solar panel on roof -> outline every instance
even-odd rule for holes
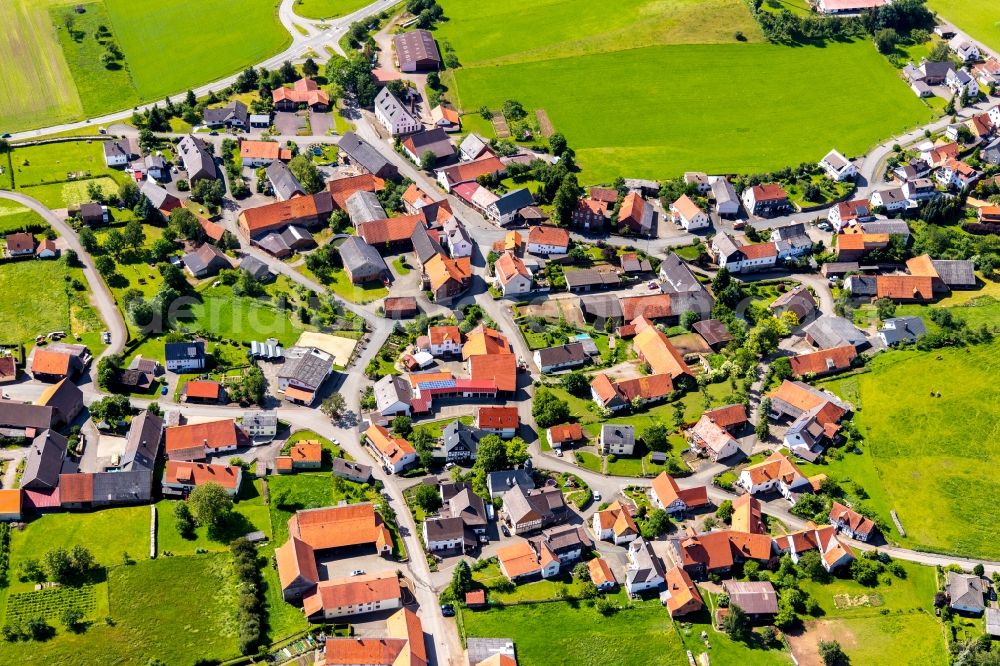
[[[427,382],[422,382],[417,385],[422,389],[455,388],[455,380],[451,380],[438,380]]]

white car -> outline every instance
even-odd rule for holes
[[[596,491],[593,493],[593,497],[594,501],[596,501],[600,502],[602,499],[601,493]]]
[[[358,569],[357,569],[352,571],[350,575],[353,576],[357,576],[364,575],[366,571]]]

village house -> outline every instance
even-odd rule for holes
[[[880,208],[890,213],[905,210],[909,207],[909,203],[901,187],[894,187],[886,189],[873,191],[869,199],[869,203],[872,208]]]
[[[213,155],[209,153],[203,140],[190,135],[184,135],[177,144],[177,152],[183,164],[188,180],[192,185],[198,180],[217,180],[218,174]]]
[[[432,108],[430,112],[432,123],[436,128],[439,128],[449,133],[461,132],[461,121],[459,113],[454,109],[439,104]]]
[[[182,497],[187,495],[195,488],[210,482],[218,484],[224,488],[230,497],[234,497],[239,491],[242,480],[242,467],[175,460],[167,460],[162,483],[162,490],[165,495],[178,496]]]
[[[389,375],[385,375],[376,382],[374,388],[378,413],[385,417],[400,415],[410,415],[411,410],[412,392],[410,382],[404,377]]]
[[[977,616],[982,615],[985,609],[984,596],[986,586],[982,577],[949,571],[947,575],[947,580],[945,591],[948,596],[950,608],[958,613]]]
[[[372,476],[372,467],[367,465],[337,457],[331,459],[331,471],[332,475],[343,479],[357,483],[367,483],[371,482]]]
[[[655,233],[657,224],[657,217],[656,212],[652,205],[647,203],[639,192],[631,191],[622,201],[617,221],[617,230],[624,231],[638,236],[649,237]]]
[[[276,469],[279,474],[321,469],[322,465],[322,444],[316,440],[303,440],[294,443],[285,454],[277,456],[275,460]]]
[[[667,399],[674,390],[673,382],[669,374],[649,375],[626,380],[613,380],[603,373],[597,373],[591,383],[591,397],[600,406],[615,412],[628,408],[636,408]]]
[[[683,357],[670,341],[666,334],[643,317],[632,321],[635,331],[633,346],[641,362],[648,363],[654,374],[668,374],[676,385],[681,377],[693,377],[691,370],[684,361]]]
[[[786,214],[792,212],[792,206],[784,189],[778,183],[769,183],[762,185],[757,185],[747,188],[742,194],[742,202],[748,213],[755,216],[768,218]]]
[[[359,616],[386,610],[394,610],[402,607],[402,590],[397,573],[390,571],[380,573],[319,581],[312,595],[303,598],[303,610],[307,619],[312,622],[332,621],[341,618]]]
[[[830,208],[827,218],[836,233],[840,232],[846,227],[875,219],[875,215],[871,211],[869,201],[861,199],[844,202],[840,202]]]
[[[738,216],[740,208],[740,200],[731,182],[724,176],[713,176],[710,178],[712,198],[715,202],[716,213],[723,219],[732,219]]]
[[[730,599],[730,607],[737,606],[742,609],[753,623],[770,622],[778,611],[778,594],[770,581],[738,581],[728,580],[723,583],[723,589]]]
[[[186,402],[192,403],[215,404],[219,403],[225,395],[221,384],[217,381],[205,380],[190,380],[184,385],[183,394]]]
[[[527,252],[538,255],[567,254],[570,240],[568,231],[562,228],[542,225],[531,228],[528,233]]]
[[[817,389],[802,382],[785,380],[777,389],[769,394],[771,401],[771,411],[768,417],[776,420],[791,419],[782,442],[790,448],[794,454],[812,463],[823,451],[827,443],[838,436],[840,429],[840,421],[849,411],[849,406],[831,394]]]
[[[138,153],[128,139],[113,139],[111,140],[102,142],[102,146],[105,163],[109,167],[123,167],[129,164]]]
[[[412,114],[403,103],[396,98],[388,88],[383,88],[376,97],[374,103],[375,118],[392,137],[414,133],[422,129],[422,125],[419,119]]]
[[[273,410],[249,410],[244,412],[241,426],[247,436],[256,441],[271,441],[277,435],[278,425],[278,421],[277,412]]]
[[[775,548],[779,555],[789,555],[793,562],[798,563],[800,556],[804,553],[815,549],[819,553],[821,562],[827,572],[831,572],[850,563],[854,558],[853,550],[837,536],[837,529],[830,525],[816,527],[811,524],[807,529],[776,537],[774,541]]]
[[[808,235],[804,223],[793,223],[772,229],[769,240],[775,243],[778,261],[783,261],[800,257],[810,254],[813,250],[814,242]]]
[[[411,31],[400,33],[393,37],[393,44],[396,62],[400,71],[406,73],[428,71],[437,71],[441,67],[442,59],[432,34],[428,30],[417,29]]]
[[[948,43],[950,49],[961,61],[966,63],[979,60],[980,56],[978,45],[962,35],[956,35]]]
[[[850,369],[857,356],[857,350],[852,344],[794,356],[789,359],[791,364],[792,376],[801,379],[806,378],[821,377]]]
[[[425,666],[429,664],[422,625],[418,616],[408,608],[402,608],[387,619],[385,636],[357,638],[341,638],[327,637],[323,646],[325,654],[325,665],[330,666],[361,665],[368,666]]]
[[[658,508],[662,509],[675,516],[684,515],[694,511],[699,511],[712,506],[707,494],[707,487],[703,486],[681,489],[675,480],[665,472],[661,472],[652,482],[650,492],[652,503]]]
[[[165,453],[168,460],[193,461],[202,461],[211,456],[234,451],[240,446],[246,444],[246,437],[233,419],[226,419],[209,422],[171,426],[165,429]]]
[[[267,180],[271,187],[273,193],[278,201],[285,201],[291,199],[296,196],[302,196],[306,194],[305,190],[292,173],[286,164],[280,160],[273,160],[266,168],[265,172]]]
[[[406,439],[392,435],[385,427],[373,423],[365,432],[366,442],[374,455],[391,473],[398,473],[417,463],[418,459],[415,449]]]
[[[389,273],[388,267],[378,251],[359,237],[349,237],[340,245],[339,250],[343,266],[353,284],[359,284],[383,280]]]
[[[242,101],[236,100],[223,107],[213,108],[206,108],[202,114],[204,125],[211,128],[225,127],[230,128],[247,129],[250,125],[249,115],[248,107]]]
[[[781,453],[776,451],[763,461],[746,467],[742,470],[736,482],[741,487],[749,493],[755,495],[776,491],[786,498],[809,490],[811,486],[809,481],[794,462]]]
[[[684,569],[679,566],[675,566],[665,573],[665,589],[660,596],[662,602],[666,607],[672,619],[700,611],[704,608],[704,603],[697,587]]]
[[[512,251],[503,253],[494,264],[494,269],[499,287],[504,297],[521,295],[532,291],[532,275],[522,259],[518,258]]]
[[[536,350],[533,355],[535,364],[539,367],[541,373],[546,374],[580,366],[590,362],[590,357],[581,341],[558,346]]]
[[[850,179],[857,175],[857,167],[849,160],[836,150],[832,149],[820,160],[819,165],[826,173],[829,178],[838,182]]]
[[[619,502],[615,501],[605,509],[596,511],[592,517],[591,526],[593,533],[598,540],[609,541],[619,546],[633,541],[640,536],[638,528],[631,514],[631,508]]]
[[[710,574],[725,575],[732,569],[733,565],[751,560],[767,565],[774,558],[772,537],[767,534],[750,533],[733,530],[718,530],[712,532],[680,537],[670,540],[677,561],[693,578],[702,580]]]
[[[596,557],[588,561],[588,569],[591,580],[600,592],[604,592],[613,589],[618,583],[613,572],[608,564],[607,560],[602,557]]]
[[[478,209],[490,220],[501,226],[513,223],[518,219],[521,210],[531,206],[535,202],[528,188],[519,188],[494,198],[484,205],[473,205]]]
[[[453,300],[465,293],[471,285],[472,274],[471,265],[469,257],[453,259],[437,253],[423,266],[427,284],[434,297],[435,302],[444,305],[450,304]]]
[[[915,316],[907,316],[887,319],[882,322],[882,326],[878,331],[878,337],[885,346],[890,347],[903,343],[914,343],[925,335],[927,331],[922,319]]]
[[[834,500],[831,506],[829,517],[829,522],[839,531],[858,541],[867,542],[878,534],[878,528],[872,520]]]
[[[347,132],[342,136],[338,145],[339,151],[338,159],[346,165],[358,168],[365,174],[369,174],[380,179],[394,179],[398,177],[398,168],[389,160],[380,153],[376,148],[353,132]],[[332,188],[336,180],[327,185]]]
[[[816,311],[816,301],[806,285],[798,285],[780,296],[767,307],[776,316],[780,316],[786,312],[791,312],[796,315],[798,321],[801,322]]]
[[[581,197],[571,215],[571,225],[590,231],[599,231],[604,229],[607,223],[611,210],[606,202],[596,200],[590,197]]]
[[[980,173],[975,169],[966,163],[955,159],[950,159],[936,171],[935,177],[938,182],[946,187],[957,190],[961,190],[969,187],[979,179]]]
[[[748,271],[762,270],[774,267],[777,261],[778,253],[775,243],[769,242],[745,245],[736,239],[723,232],[715,235],[712,239],[710,250],[712,256],[719,267],[725,267],[730,273],[740,273]]]
[[[302,107],[315,111],[327,111],[330,107],[329,95],[318,87],[317,82],[309,78],[303,78],[296,81],[290,88],[282,86],[272,90],[272,100],[276,111],[294,111]]]
[[[475,460],[478,448],[479,440],[488,433],[464,424],[459,420],[455,420],[445,427],[442,435],[441,446],[446,462],[470,462]]]
[[[598,451],[604,455],[623,455],[628,456],[633,455],[635,446],[635,431],[633,425],[611,424],[602,424],[598,442]]]
[[[79,357],[66,351],[62,351],[37,347],[31,356],[30,371],[34,379],[48,383],[55,383],[67,379],[76,379],[83,371],[84,365]]]
[[[195,278],[200,279],[211,277],[217,275],[219,271],[233,267],[231,262],[219,248],[209,243],[204,243],[195,250],[182,256],[182,261],[186,271]]]
[[[743,494],[732,501],[733,511],[730,520],[730,526],[733,531],[751,534],[769,534],[760,502],[750,494]]]
[[[389,297],[384,300],[383,305],[384,313],[386,318],[394,320],[412,319],[419,313],[416,298],[412,296],[406,296],[404,297]]]
[[[641,537],[629,543],[627,554],[626,576],[625,587],[630,597],[648,590],[658,589],[664,585],[666,572],[662,561],[654,551],[651,544]]]
[[[477,408],[475,418],[475,426],[483,431],[500,436],[505,439],[515,437],[519,424],[519,415],[516,407],[481,406]]]
[[[570,513],[566,505],[561,489],[548,486],[539,489],[527,490],[516,482],[512,487],[503,492],[502,501],[501,517],[514,534],[522,534],[539,530],[565,521]]]
[[[435,326],[429,326],[427,336],[429,343],[428,351],[433,355],[437,357],[448,355],[457,355],[461,353],[462,349],[462,334],[458,327],[453,325],[439,325]]]
[[[67,451],[67,439],[53,430],[44,430],[35,437],[24,456],[24,467],[20,480],[20,489],[46,491],[58,488],[60,479],[60,474]]]
[[[165,366],[167,371],[178,373],[188,373],[192,371],[204,369],[206,360],[205,346],[204,342],[198,341],[190,342],[169,342],[164,344]]]
[[[693,427],[685,432],[686,437],[693,451],[699,455],[704,456],[716,461],[730,457],[740,452],[739,443],[727,428],[715,420],[709,412],[705,412]]]
[[[546,440],[555,451],[561,451],[567,445],[585,440],[585,436],[580,424],[574,423],[572,424],[564,424],[551,427],[546,430]]]
[[[529,459],[524,469],[510,470],[503,470],[487,473],[487,485],[490,495],[490,499],[495,499],[502,496],[507,492],[516,486],[526,490],[532,490],[535,486]]]
[[[315,400],[317,394],[325,381],[332,373],[332,359],[331,355],[318,349],[310,347],[292,347],[285,352],[286,360],[277,373],[279,390],[283,392],[285,400],[310,407]]]
[[[689,231],[707,228],[710,224],[710,220],[707,214],[692,200],[685,194],[672,203],[670,210],[672,217],[674,223],[682,227],[685,231]]]

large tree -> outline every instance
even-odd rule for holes
[[[228,519],[233,506],[232,500],[225,488],[217,482],[208,482],[195,488],[187,500],[190,504],[191,512],[198,524],[209,527],[210,529],[219,527]]]
[[[323,178],[315,164],[309,158],[304,155],[298,155],[289,162],[289,169],[308,194],[314,194],[324,189],[325,185]]]

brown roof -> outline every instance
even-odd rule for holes
[[[577,423],[571,424],[564,424],[551,427],[548,432],[552,443],[561,443],[573,441],[578,441],[583,439],[583,433],[581,425]]]
[[[514,354],[492,354],[469,357],[470,378],[477,381],[493,380],[496,384],[498,390],[512,393],[517,391],[517,362]]]
[[[681,553],[683,565],[688,566],[701,563],[708,571],[731,567],[734,561],[734,555],[738,555],[744,559],[769,560],[772,555],[772,540],[769,535],[744,533],[731,530],[722,530],[689,537],[681,542]]]
[[[690,508],[704,506],[709,504],[706,486],[701,486],[685,489],[681,489],[673,478],[665,472],[661,472],[652,482],[652,489],[661,504],[666,507],[679,499]]]
[[[68,376],[70,371],[71,357],[70,353],[40,349],[36,349],[32,361],[31,370],[32,374],[40,374],[60,376],[64,377]]]
[[[12,356],[0,356],[0,381],[8,381],[16,378],[17,372],[16,359]]]
[[[625,401],[630,402],[637,398],[648,400],[664,399],[672,393],[674,389],[671,374],[656,374],[618,381],[616,385],[617,391]]]
[[[669,317],[673,314],[671,298],[668,294],[655,294],[624,297],[620,298],[621,307],[625,321],[630,321],[640,316],[650,320]]]
[[[173,453],[199,447],[218,448],[237,445],[239,440],[235,421],[230,419],[204,423],[167,427],[165,437],[165,450],[168,457]]]
[[[898,300],[933,300],[932,278],[927,276],[893,275],[878,275],[876,279],[876,294],[878,298],[888,298]]]
[[[256,236],[265,232],[293,224],[327,216],[333,212],[333,202],[329,192],[323,191],[316,194],[296,197],[285,201],[279,201],[253,208],[244,209],[240,215],[243,224],[251,236]]]
[[[749,259],[759,259],[773,256],[777,256],[777,249],[775,243],[771,242],[760,243],[744,245],[740,246],[740,251]]]
[[[442,170],[449,182],[454,184],[471,181],[474,181],[481,176],[503,172],[505,167],[497,156],[490,155],[473,161],[459,164]]]
[[[762,185],[757,185],[752,188],[755,202],[767,201],[775,201],[789,198],[787,194],[780,184],[776,183],[769,183]]]
[[[703,415],[707,417],[712,421],[723,428],[727,428],[747,422],[748,420],[745,407],[741,404],[734,404],[705,411]]]
[[[873,521],[853,510],[835,501],[832,503],[829,516],[830,520],[842,522],[849,526],[852,531],[859,534],[869,534],[876,527]]]
[[[316,593],[302,601],[308,617],[321,609],[333,609],[401,598],[402,592],[398,578],[394,571],[381,573],[328,580],[319,582]]]
[[[317,84],[314,80],[307,78],[302,78],[295,82],[291,88],[280,87],[272,91],[273,102],[277,102],[285,100],[291,101],[295,103],[302,103],[312,106],[318,104],[329,105],[329,95],[324,91],[319,89]]]
[[[407,297],[390,297],[385,299],[384,304],[384,312],[389,313],[412,311],[416,310],[417,306],[415,297],[409,296]]]
[[[725,581],[723,585],[725,590],[729,595],[731,605],[737,605],[746,612],[750,614],[775,614],[778,610],[778,595],[770,581]]]
[[[717,319],[701,320],[694,323],[693,327],[696,332],[703,337],[710,346],[730,341],[733,337],[723,322]]]
[[[929,277],[936,278],[940,276],[929,254],[925,254],[906,260],[907,271],[914,276]]]
[[[852,362],[857,356],[856,348],[851,344],[839,347],[831,348],[810,353],[798,355],[790,358],[792,372],[794,376],[799,377],[809,374],[817,375],[849,369]]]
[[[360,191],[376,192],[382,190],[386,184],[384,180],[371,174],[363,174],[332,180],[327,183],[327,190],[331,195],[334,202],[339,209],[346,209],[346,201],[352,195]]]
[[[589,191],[589,195],[591,199],[609,204],[613,204],[617,202],[618,192],[616,189],[610,188],[591,187]]]
[[[519,424],[519,415],[517,407],[501,407],[485,406],[479,408],[478,417],[478,423],[480,428],[489,429],[502,429],[517,428]]]
[[[385,219],[363,222],[356,226],[358,235],[371,245],[376,247],[380,244],[406,241],[410,239],[418,224],[422,224],[422,219],[420,215],[409,215]]]
[[[34,249],[35,245],[34,237],[30,233],[24,232],[7,234],[5,238],[7,248],[9,252],[25,252]]]
[[[88,503],[93,501],[93,474],[76,473],[78,474],[60,474],[59,481],[59,490],[60,502],[63,504],[82,503]]]
[[[319,577],[314,550],[310,545],[293,535],[287,542],[275,550],[275,555],[281,589],[287,589],[299,576],[314,583],[319,582]]]
[[[209,380],[191,380],[185,386],[185,394],[188,398],[207,399],[218,399],[221,392],[221,383]]]
[[[758,485],[774,479],[781,479],[790,485],[797,479],[805,479],[804,475],[793,461],[779,451],[775,451],[767,458],[761,462],[745,467],[743,471],[747,473],[752,483]]]

